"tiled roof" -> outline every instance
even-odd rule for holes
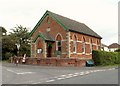
[[[38,27],[47,15],[50,15],[58,24],[62,26],[65,30],[72,31],[80,33],[91,36],[102,39],[102,37],[100,36],[95,32],[87,26],[85,24],[77,22],[77,21],[67,18],[62,16],[49,11],[46,11],[42,18],[41,18],[34,28],[30,33],[30,35],[31,37],[34,32]]]
[[[68,30],[78,32],[80,33],[92,36],[99,38],[103,38],[100,36],[87,26],[83,23],[80,23],[76,21],[62,16],[49,11],[48,10],[48,14],[51,14],[53,16],[66,27],[68,28],[66,29],[70,29]]]
[[[41,40],[48,41],[54,42],[55,41],[49,33],[47,32],[43,33],[39,32],[38,33],[34,39],[33,38],[33,42],[35,42],[39,36],[40,37],[43,39]]]
[[[120,48],[120,45],[118,43],[114,43],[110,45],[109,44],[108,48]]]
[[[43,33],[43,37],[44,36],[46,41],[55,41],[52,37],[48,32],[44,32],[46,33]]]
[[[104,47],[108,47],[108,46],[102,43],[101,46]]]

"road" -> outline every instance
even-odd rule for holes
[[[77,67],[62,67],[40,66],[22,65],[20,65],[16,66],[15,64],[7,63],[3,63],[2,66],[2,83],[5,84],[118,84],[118,69],[115,67],[81,67],[83,68]]]

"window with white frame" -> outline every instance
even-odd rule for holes
[[[73,53],[76,53],[77,46],[76,41],[73,41]]]
[[[83,42],[82,45],[82,52],[84,55],[85,51],[85,42]]]
[[[38,55],[40,52],[41,54],[43,50],[41,49],[37,49],[37,51]]]
[[[56,51],[60,51],[61,53],[62,49],[61,50],[62,47],[62,40],[61,42],[62,38],[62,35],[58,34],[57,33],[56,40]]]
[[[56,41],[56,49],[57,51],[61,51],[61,41]]]
[[[92,46],[94,45],[90,44],[90,54],[92,54],[92,49],[93,51]]]

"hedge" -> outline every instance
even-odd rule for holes
[[[96,66],[101,65],[105,65],[103,66],[108,65],[120,64],[120,52],[111,52],[101,51],[96,50],[92,51],[92,57],[94,61]]]

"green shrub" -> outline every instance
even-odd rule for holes
[[[109,65],[120,64],[120,53],[116,52],[112,52],[100,51],[94,50],[92,53],[92,57],[95,63],[95,65]]]

